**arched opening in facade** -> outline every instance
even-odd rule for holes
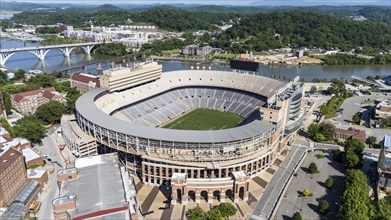
[[[213,193],[213,195],[214,199],[215,199],[220,202],[220,198],[221,194],[219,190],[215,190]]]
[[[182,190],[181,189],[177,189],[177,201],[180,202],[181,202],[182,196]]]
[[[188,192],[188,197],[189,201],[193,200],[195,203],[196,199],[195,191],[191,190]]]
[[[225,191],[225,194],[226,198],[227,198],[233,201],[233,191],[230,189],[229,189]]]
[[[208,201],[208,192],[204,190],[204,191],[201,192],[201,198],[203,198],[207,203]]]
[[[239,192],[239,196],[243,201],[244,199],[244,190],[245,192],[244,187],[240,187]]]

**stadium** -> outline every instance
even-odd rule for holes
[[[163,72],[159,78],[123,89],[109,92],[104,88],[94,89],[81,96],[76,103],[76,121],[81,130],[97,142],[99,153],[118,152],[124,164],[135,172],[145,184],[171,186],[171,203],[179,202],[185,204],[189,199],[199,203],[202,199],[210,203],[215,199],[222,202],[230,199],[234,202],[248,199],[248,181],[267,168],[293,139],[296,131],[301,125],[303,116],[302,105],[303,90],[299,82],[227,71],[197,70]]]

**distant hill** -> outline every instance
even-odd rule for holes
[[[1,4],[1,9],[5,10],[18,11],[31,10],[41,8],[47,8],[47,6],[39,4],[26,2],[10,2],[2,1]]]
[[[92,9],[95,11],[122,11],[125,9],[109,4],[106,4],[99,6],[95,8]]]

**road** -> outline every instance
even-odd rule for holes
[[[328,101],[331,97],[332,96],[321,96],[319,97],[313,97],[307,98],[306,97],[305,102],[313,102],[313,104],[308,110],[306,113],[305,117],[306,117],[303,123],[303,128],[305,129],[316,119],[316,115],[312,114],[319,109],[319,105],[320,106]]]
[[[285,188],[288,184],[295,170],[300,163],[306,152],[307,147],[303,146],[294,146],[275,173],[270,181],[267,186],[261,197],[258,201],[256,205],[250,218],[256,220],[269,219],[272,215],[283,193]]]
[[[48,183],[43,190],[43,192],[39,199],[41,201],[41,205],[40,209],[38,213],[38,219],[54,219],[52,208],[52,202],[53,198],[57,197],[59,192],[57,181],[57,171],[60,169],[65,168],[65,164],[59,152],[59,150],[54,138],[53,138],[56,134],[55,130],[58,127],[53,127],[48,130],[46,137],[42,139],[42,146],[37,147],[41,155],[41,156],[46,155],[52,160],[52,165],[54,166],[54,170],[53,174],[50,174]],[[58,164],[53,162],[57,161]]]
[[[332,120],[334,120],[342,125],[350,125],[353,115],[356,113],[369,108],[371,106],[375,106],[372,104],[360,104],[365,101],[363,100],[370,99],[386,98],[390,96],[388,96],[380,94],[378,95],[373,95],[357,96],[346,99],[342,105],[341,106],[344,110],[343,109],[343,114],[338,116]]]

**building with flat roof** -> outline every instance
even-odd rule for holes
[[[129,184],[123,181],[121,170],[118,163],[118,157],[117,153],[111,153],[102,155],[75,159],[75,168],[61,169],[57,173],[60,189],[59,197],[54,199],[52,202],[54,217],[59,220],[64,219],[84,219],[101,218],[104,216],[105,219],[130,219],[130,209],[128,201],[126,197],[126,191],[124,185]]]
[[[34,114],[37,108],[42,105],[47,103],[50,101],[57,101],[61,103],[65,103],[65,96],[67,95],[58,92],[52,87],[48,88],[43,88],[31,91],[13,94],[11,96],[11,101],[12,107],[16,109],[19,112],[23,114]]]
[[[212,53],[213,49],[211,46],[207,46],[201,47],[197,45],[189,45],[184,47],[183,47],[181,52],[185,55],[190,55],[205,56],[211,53]]]
[[[36,151],[31,148],[27,147],[29,148],[22,149],[22,153],[24,157],[26,164],[27,167],[31,167],[44,165],[44,160]]]
[[[3,214],[1,215],[1,219],[12,220],[17,220],[24,219],[29,212],[29,208],[32,203],[37,203],[38,194],[41,192],[42,186],[38,181],[32,180],[23,185],[23,186],[13,199],[11,205],[7,207],[7,208]],[[33,210],[30,210],[30,214],[31,212]]]
[[[96,140],[91,136],[82,131],[82,129],[77,125],[76,119],[74,115],[63,115],[61,119],[62,135],[65,143],[72,153],[77,157],[82,156],[80,157],[97,155],[97,147]]]
[[[353,129],[355,128],[350,129],[334,128],[336,136],[336,137],[338,140],[343,142],[349,139],[356,139],[364,143],[365,143],[366,137],[366,132],[363,130]]]
[[[0,149],[0,207],[2,207],[10,205],[12,201],[15,196],[22,188],[27,182],[26,169],[23,154],[17,150],[11,147],[4,147]]]
[[[96,88],[99,88],[100,86],[99,76],[95,76],[88,74],[75,74],[77,73],[71,75],[70,82],[71,88],[74,88],[80,92],[80,93],[84,93]]]
[[[376,100],[375,103],[376,103],[375,116],[377,118],[386,118],[391,116],[391,98],[387,99],[381,100]]]
[[[378,167],[379,177],[378,188],[383,191],[390,192],[391,192],[391,135],[386,135],[384,138],[382,145],[381,151],[379,156]]]
[[[146,62],[144,63],[135,64],[129,67],[124,67],[116,68],[104,71],[102,76],[100,76],[100,87],[105,89],[109,91],[109,92],[118,91],[131,87],[132,87],[149,82],[154,81],[160,78],[162,73],[162,65],[155,62]]]

